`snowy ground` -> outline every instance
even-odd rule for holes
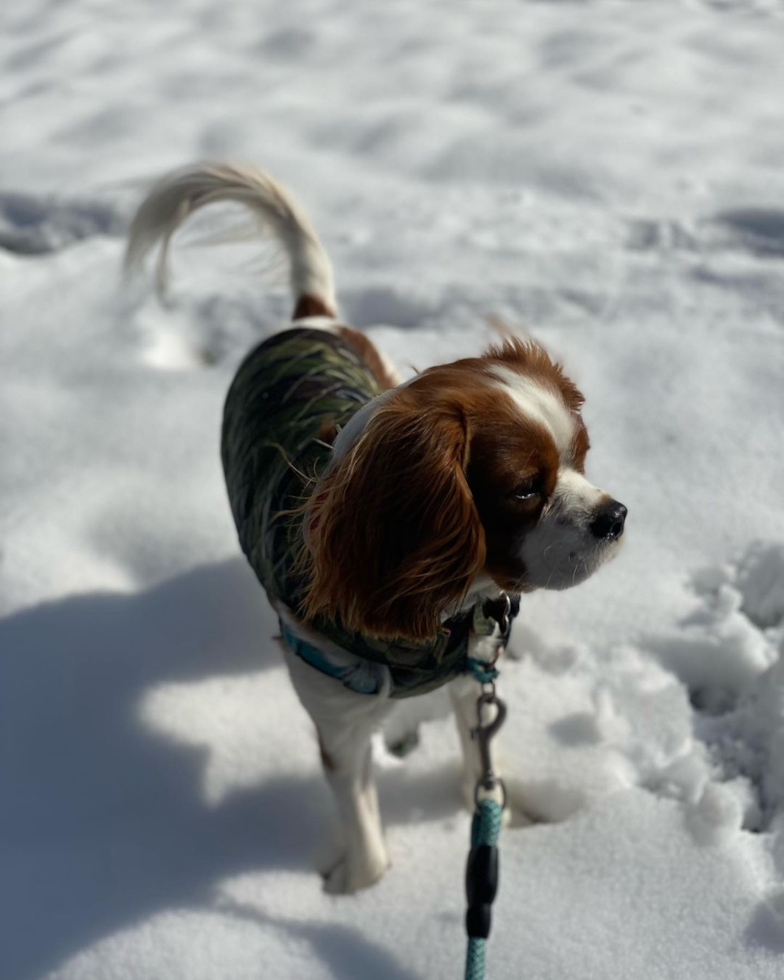
[[[780,978],[784,964],[784,439],[784,11],[778,0],[433,4],[174,0],[170,3],[10,0],[0,10],[0,786],[0,976],[5,980],[332,978],[388,980],[461,976],[462,869],[469,822],[459,803],[456,738],[440,697],[412,705],[387,734],[387,742],[424,714],[419,747],[401,762],[378,743],[379,782],[394,869],[375,889],[346,900],[323,896],[310,861],[331,812],[311,729],[283,674],[268,608],[238,552],[220,477],[217,443],[222,398],[243,351],[273,329],[288,299],[257,276],[250,247],[180,251],[171,310],[159,309],[146,291],[121,291],[117,275],[128,215],[153,176],[204,156],[251,160],[281,176],[306,202],[335,262],[343,311],[409,369],[481,350],[494,315],[534,334],[561,355],[588,396],[591,476],[629,506],[628,543],[617,562],[575,592],[526,598],[502,686],[511,708],[504,744],[508,770],[544,822],[502,836],[503,878],[488,959],[492,979]]]

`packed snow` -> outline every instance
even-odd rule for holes
[[[334,818],[312,727],[291,691],[275,640],[276,621],[238,549],[223,487],[217,448],[222,400],[244,351],[281,325],[291,302],[255,243],[194,247],[243,220],[232,210],[206,215],[176,241],[174,285],[163,308],[146,281],[123,287],[119,271],[129,216],[152,180],[172,167],[207,157],[259,163],[295,190],[309,209],[335,264],[342,312],[400,363],[404,373],[482,350],[501,321],[546,343],[584,390],[592,444],[587,475],[629,506],[626,544],[617,560],[575,591],[526,596],[500,682],[510,710],[501,744],[512,797],[537,821],[502,832],[502,879],[488,951],[488,978],[698,980],[781,977],[784,966],[784,217],[784,10],[778,0],[692,0],[351,4],[341,0],[283,2],[12,0],[0,9],[0,313],[0,976],[5,980],[242,980],[246,978],[388,980],[460,977],[463,958],[463,872],[470,818],[461,805],[457,736],[442,693],[403,704],[375,745],[378,779],[393,868],[377,886],[349,898],[323,895],[313,860]]]

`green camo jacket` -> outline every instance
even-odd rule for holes
[[[252,350],[239,368],[226,398],[222,435],[222,458],[229,498],[242,549],[271,600],[281,601],[297,615],[305,583],[293,573],[294,559],[301,545],[302,514],[291,512],[305,502],[330,457],[332,447],[318,437],[331,426],[342,428],[356,411],[382,391],[364,363],[339,336],[320,329],[294,328],[275,335]],[[311,625],[319,632],[356,656],[388,666],[392,679],[392,697],[404,697],[432,690],[465,671],[471,611],[448,621],[430,644],[416,646],[401,640],[380,640],[345,629],[340,622],[318,617]]]

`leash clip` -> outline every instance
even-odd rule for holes
[[[490,682],[477,700],[477,708],[478,726],[471,731],[472,737],[477,740],[482,772],[475,789],[475,803],[479,802],[480,791],[491,792],[496,788],[500,788],[502,795],[502,808],[506,804],[506,791],[503,781],[493,770],[490,749],[490,743],[502,726],[505,720],[507,711],[505,703],[496,695],[494,683]],[[488,723],[484,723],[484,709],[494,707],[496,711],[494,719]]]
[[[481,607],[481,617],[478,622],[476,612],[474,619],[474,631],[481,635],[492,635],[494,627],[497,623],[501,636],[501,646],[505,645],[510,631],[510,619],[512,608],[512,601],[507,592],[502,592],[496,598],[485,600],[477,609],[477,613]]]
[[[503,608],[499,624],[500,631],[502,635],[504,646],[510,630],[511,599],[505,591],[502,595]]]

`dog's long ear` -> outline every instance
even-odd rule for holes
[[[423,412],[419,400],[409,389],[376,411],[356,444],[338,461],[313,494],[307,520],[307,563],[310,583],[304,603],[305,616],[337,614],[348,628],[383,638],[401,637],[418,643],[436,637],[443,612],[462,600],[485,561],[485,537],[466,478],[468,437],[462,413],[448,406]]]

